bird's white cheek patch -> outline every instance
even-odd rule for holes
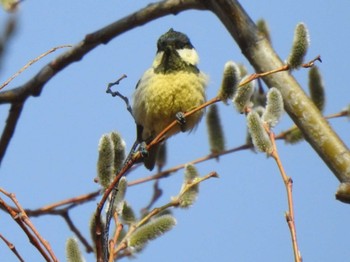
[[[197,65],[199,61],[199,58],[197,52],[196,53],[195,49],[190,49],[186,48],[184,49],[178,49],[177,51],[181,58],[186,62],[193,65]]]

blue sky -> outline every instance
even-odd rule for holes
[[[217,18],[209,12],[188,11],[175,16],[169,16],[150,23],[124,34],[105,45],[97,47],[80,62],[73,64],[57,75],[46,85],[40,97],[28,99],[14,137],[1,166],[0,186],[15,194],[24,207],[34,209],[53,202],[95,191],[99,186],[92,181],[96,175],[97,144],[101,135],[114,130],[120,132],[129,147],[135,139],[135,126],[122,101],[105,94],[106,85],[124,73],[128,76],[118,88],[124,95],[131,96],[138,79],[151,64],[155,54],[157,38],[171,27],[187,34],[200,55],[200,68],[210,76],[207,98],[213,98],[218,91],[225,62],[231,60],[249,66],[238,47]],[[264,155],[246,151],[223,156],[218,161],[212,160],[196,166],[202,175],[216,170],[221,178],[206,181],[201,185],[198,202],[191,209],[174,211],[178,224],[171,232],[152,243],[137,257],[137,261],[293,261],[290,237],[283,213],[288,209],[284,186],[276,165]],[[350,101],[347,81],[349,58],[348,45],[350,38],[349,1],[278,1],[267,1],[240,1],[253,20],[265,18],[270,27],[274,47],[282,59],[287,58],[292,43],[294,27],[299,22],[304,22],[309,29],[312,42],[306,59],[311,59],[320,54],[324,63],[318,65],[323,75],[327,97],[325,114],[340,112]],[[304,261],[345,261],[349,258],[348,237],[349,207],[335,200],[334,194],[339,184],[337,180],[308,144],[304,142],[293,146],[278,142],[278,149],[287,173],[294,181],[294,202],[299,245]],[[0,82],[4,81],[30,60],[55,46],[78,43],[86,35],[147,5],[149,1],[60,1],[26,0],[18,12],[19,28],[8,49],[0,73]],[[207,154],[209,150],[204,120],[194,133],[177,135],[168,142],[168,167],[187,162]],[[45,216],[32,219],[43,237],[49,241],[60,260],[65,261],[64,243],[72,234],[60,217]],[[244,144],[246,132],[245,118],[234,110],[233,106],[220,104],[219,109],[225,132],[227,149]],[[0,213],[0,232],[12,242],[27,261],[41,261],[41,257],[31,245],[23,233],[7,214]],[[152,193],[152,182],[129,188],[126,199],[138,210],[147,205]],[[97,200],[72,210],[71,216],[85,237],[89,238],[88,224]],[[157,205],[164,204],[179,191],[183,175],[181,171],[159,182],[164,192]],[[36,63],[13,81],[6,89],[24,84],[43,66],[65,50],[59,50]],[[344,141],[349,146],[349,122],[343,118],[331,120],[330,124]],[[17,261],[5,244],[0,242],[0,256],[3,261]],[[128,181],[154,174],[140,167],[128,177]],[[307,88],[307,70],[302,69],[293,73],[303,87]],[[275,130],[276,134],[293,124],[285,113],[282,120]],[[4,124],[9,106],[0,106],[0,125]],[[0,21],[1,26],[7,15],[1,10]],[[85,255],[87,261],[94,261],[93,255]]]

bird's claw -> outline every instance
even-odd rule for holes
[[[180,126],[181,131],[184,132],[186,131],[186,121],[185,114],[182,112],[177,112],[175,116],[177,121]]]

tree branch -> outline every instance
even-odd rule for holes
[[[330,127],[319,111],[306,95],[294,78],[289,72],[281,72],[263,78],[268,87],[275,87],[279,89],[283,97],[286,111],[300,129],[309,143],[341,182],[350,182],[350,153],[348,149],[342,141]],[[258,73],[259,72],[270,71],[283,65],[282,61],[272,48],[269,42],[263,35],[259,33],[256,26],[237,0],[205,0],[205,5],[216,14],[236,41],[243,53]]]
[[[11,105],[6,122],[6,124],[3,130],[0,140],[0,165],[2,161],[7,149],[13,135],[20,116],[23,108],[23,102],[16,102]]]
[[[89,52],[101,44],[106,44],[114,38],[132,29],[159,18],[171,14],[175,14],[188,9],[205,9],[200,0],[168,0],[162,2],[151,4],[144,8],[119,20],[92,33],[86,35],[84,39],[78,43],[69,50],[62,54],[45,66],[31,79],[26,83],[16,88],[6,91],[0,92],[0,104],[15,102],[19,100],[23,101],[30,96],[39,96],[44,86],[50,79],[69,65],[82,59]]]

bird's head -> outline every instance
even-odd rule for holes
[[[184,34],[170,29],[169,31],[162,35],[159,39],[157,43],[157,54],[153,66],[157,73],[172,73],[177,71],[182,70],[188,71],[196,73],[198,72],[197,64],[199,59],[196,51],[191,43],[189,38]]]

